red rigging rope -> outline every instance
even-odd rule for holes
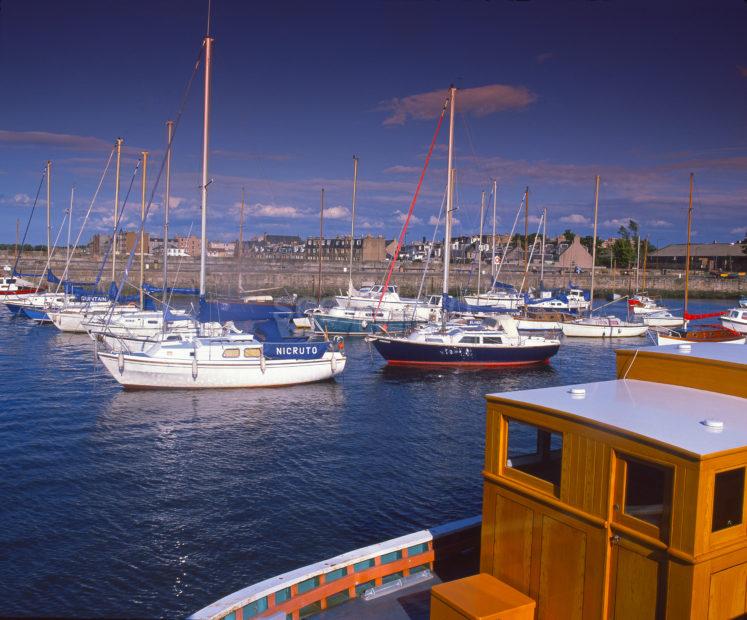
[[[386,292],[405,237],[408,226],[417,201],[435,144],[450,100],[447,98],[442,109],[425,161],[421,174],[400,235],[397,246],[388,270],[387,274],[376,309],[377,314],[384,296]]]

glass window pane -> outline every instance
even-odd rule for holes
[[[307,592],[319,586],[319,577],[317,576],[298,583],[297,588],[298,594],[302,594]]]
[[[260,613],[266,611],[268,607],[267,601],[267,597],[262,597],[264,598],[259,599],[244,606],[243,611],[243,618],[245,619],[252,618],[256,616]]]
[[[348,568],[344,567],[339,569],[331,571],[325,574],[325,582],[328,583],[339,579],[343,577],[347,574],[347,569]]]
[[[745,469],[741,468],[716,474],[715,479],[712,531],[717,531],[737,525],[742,523]]]
[[[350,598],[348,590],[344,590],[330,596],[326,600],[327,608],[331,608],[336,606],[346,601]]]
[[[560,479],[562,459],[562,434],[538,427],[527,423],[509,420],[508,425],[508,455],[506,467],[519,470],[556,485],[560,484]]]
[[[650,523],[658,527],[662,525],[665,508],[669,500],[670,494],[668,471],[662,467],[631,459],[625,459],[626,465],[626,477],[624,513]]]
[[[382,584],[385,584],[394,581],[403,577],[403,572],[401,571],[388,575],[384,576],[382,579]]]
[[[412,557],[412,556],[424,553],[428,551],[428,543],[422,543],[417,545],[412,546],[407,549],[408,557]]]
[[[317,601],[300,609],[299,612],[299,618],[303,619],[319,613],[321,610],[321,601]]]
[[[398,560],[402,558],[402,551],[400,550],[381,555],[381,564],[387,564]]]
[[[275,603],[278,604],[286,601],[291,598],[291,591],[290,586],[286,588],[282,589],[275,592]]]
[[[365,560],[354,564],[354,572],[360,572],[369,568],[373,567],[375,565],[373,557],[372,559]]]

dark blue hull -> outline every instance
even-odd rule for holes
[[[390,365],[435,365],[458,366],[515,366],[547,363],[559,350],[560,344],[525,347],[493,347],[433,344],[411,342],[404,340],[376,338],[373,342],[377,350]]]
[[[6,302],[5,304],[8,309],[14,316],[18,316],[21,312],[22,306],[17,304],[11,303]]]
[[[45,311],[39,309],[34,307],[26,306],[21,309],[21,313],[28,318],[40,322],[51,322],[50,318]]]

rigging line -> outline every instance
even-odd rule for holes
[[[525,194],[522,194],[522,198],[518,209],[515,218],[511,231],[506,241],[503,252],[501,257],[501,261],[496,272],[495,276],[493,280],[492,288],[494,288],[500,274],[501,269],[506,259],[507,252],[517,224],[519,216],[524,206]]]
[[[174,284],[172,286],[169,296],[167,304],[168,307],[171,307],[171,303],[174,293],[174,289],[177,285],[181,267],[185,256],[180,256],[180,259],[178,263],[177,268],[176,275],[173,280]],[[191,236],[192,231],[194,223],[194,219],[190,224],[187,237]]]
[[[55,251],[60,237],[65,225],[68,215],[67,209],[61,223],[51,251],[45,265],[44,271],[41,277],[35,293],[38,294],[44,279],[44,275],[47,274],[51,260],[53,256]]]
[[[533,241],[531,250],[526,264],[522,281],[521,286],[519,291],[520,295],[523,290],[526,280],[529,268],[533,257],[534,251],[536,247],[543,221],[544,217],[544,211],[539,220],[537,232]]]
[[[23,253],[23,249],[32,219],[44,181],[46,174],[46,166],[42,172],[41,178],[39,184],[30,215],[26,225],[23,238],[11,273],[15,275],[21,254]]]
[[[67,261],[60,281],[57,285],[55,292],[59,291],[60,284],[64,282],[68,275],[70,265],[76,249],[91,213],[111,163],[116,147],[113,147],[111,151],[100,179],[82,223],[71,252]]]
[[[204,50],[204,43],[200,47],[192,74],[189,79],[181,98],[179,108],[175,118],[171,138],[164,153],[156,178],[151,191],[147,206],[144,213],[137,235],[122,275],[118,289],[107,319],[107,326],[113,315],[115,306],[121,293],[122,288],[126,281],[136,252],[139,246],[140,238],[142,232],[156,192],[165,167],[166,160],[171,151],[186,105],[188,96],[195,78],[199,69]]]
[[[417,297],[418,301],[420,300],[425,281],[431,260],[436,237],[438,232],[446,201],[446,190],[443,195],[442,202],[440,208],[436,225],[434,228],[431,244],[429,247],[428,253]]]
[[[120,228],[120,224],[123,218],[123,215],[141,163],[141,160],[138,158],[134,167],[130,183],[122,204],[118,212],[117,220],[114,222],[113,235],[117,235]],[[103,258],[102,263],[97,274],[95,282],[97,287],[101,279],[103,272],[108,261],[108,258],[113,249],[113,244],[110,243]]]
[[[390,267],[376,307],[376,312],[378,312],[385,294],[405,236],[427,170],[445,114],[447,108],[449,104],[449,97],[445,102],[438,120],[437,124],[415,192],[406,217]]]

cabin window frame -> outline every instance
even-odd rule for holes
[[[565,444],[565,433],[561,430],[511,415],[502,415],[500,424],[501,434],[501,442],[499,462],[499,474],[507,478],[551,496],[559,498],[563,471],[563,444]],[[561,441],[561,446],[559,458],[560,471],[557,484],[540,477],[508,465],[509,455],[508,451],[509,437],[509,422],[516,422],[523,425],[533,427],[540,431],[560,435]]]
[[[744,537],[747,533],[747,466],[731,464],[712,470],[709,474],[710,479],[708,503],[709,507],[707,519],[707,525],[709,529],[709,541],[711,545],[716,545],[724,543],[731,542],[736,539]],[[742,508],[741,515],[741,522],[715,531],[712,529],[714,512],[715,507],[716,479],[718,475],[732,472],[738,470],[743,470]]]
[[[612,516],[612,522],[628,528],[648,537],[664,542],[668,542],[671,526],[675,480],[675,465],[669,462],[625,452],[613,451],[613,463],[612,468],[614,472]],[[662,470],[665,473],[663,507],[660,525],[656,525],[646,520],[625,512],[625,505],[627,488],[627,465],[631,460],[645,466]]]

